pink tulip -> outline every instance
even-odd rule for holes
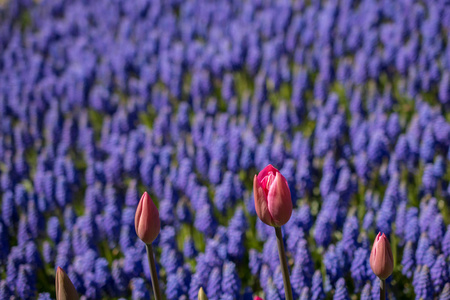
[[[259,217],[265,224],[276,227],[280,227],[286,223],[287,223],[291,216],[293,208],[290,191],[287,181],[283,175],[275,168],[271,165],[266,166],[259,174],[254,177],[253,187],[255,200],[255,208]]]
[[[62,268],[58,267],[57,269],[55,282],[56,298],[58,300],[78,300],[79,298],[76,290],[73,284],[68,276],[64,271]]]
[[[151,244],[155,240],[158,235],[160,231],[160,223],[159,214],[158,210],[146,191],[141,198],[136,211],[135,218],[135,229],[138,236],[143,242],[147,244]]]
[[[264,299],[258,296],[254,296],[254,299],[252,300],[264,300]]]
[[[376,276],[383,280],[387,278],[392,274],[393,270],[393,257],[390,244],[385,234],[378,233],[373,245],[370,257],[370,265],[372,269]]]

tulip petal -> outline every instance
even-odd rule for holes
[[[277,173],[275,179],[269,189],[269,193],[267,199],[269,212],[272,217],[273,221],[273,226],[281,226],[288,222],[291,216],[293,206],[289,187],[285,178],[279,173]]]
[[[268,208],[267,199],[263,189],[259,183],[257,176],[256,175],[254,176],[253,187],[255,203],[255,209],[259,217],[264,223],[268,225],[272,225],[272,216],[271,216]]]
[[[73,284],[68,276],[61,267],[57,268],[55,284],[56,294],[56,299],[59,300],[78,300],[79,298],[76,290]]]
[[[138,230],[139,226],[140,219],[142,215],[142,206],[144,201],[142,201],[142,200],[144,196],[147,192],[144,192],[143,196],[141,197],[141,201],[139,201],[136,211],[135,216],[135,227],[136,231]]]
[[[383,236],[386,244],[386,249],[391,249],[391,246],[389,241],[383,232]],[[387,259],[390,259],[391,262],[395,261],[393,259],[392,251],[387,251],[387,255],[388,255]]]
[[[261,182],[265,176],[266,177],[271,171],[274,175],[280,172],[274,167],[270,164],[264,168],[257,176],[258,183],[259,182]]]

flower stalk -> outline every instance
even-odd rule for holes
[[[281,266],[281,270],[283,278],[285,294],[285,299],[288,300],[293,300],[292,290],[290,280],[289,273],[283,241],[281,227],[275,227],[275,231],[277,239],[278,250]]]
[[[158,279],[155,262],[153,252],[152,245],[150,244],[146,244],[146,247],[148,258],[151,274],[151,279],[154,296],[156,300],[162,300]]]
[[[380,300],[385,300],[386,298],[386,280],[384,279],[380,279]]]

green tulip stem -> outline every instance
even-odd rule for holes
[[[152,246],[151,244],[146,244],[146,247],[148,258],[151,274],[151,280],[154,294],[154,298],[157,300],[162,300],[156,269],[156,267],[153,253]]]
[[[384,279],[380,279],[380,300],[385,300],[386,298],[386,281]]]
[[[275,229],[277,240],[278,250],[281,266],[281,271],[283,276],[285,295],[285,299],[288,300],[293,300],[292,290],[290,280],[287,262],[284,246],[281,229],[281,227],[275,227]]]

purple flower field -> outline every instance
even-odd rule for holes
[[[59,265],[70,277],[81,299],[148,299],[153,296],[145,245],[135,234],[135,215],[140,196],[147,190],[159,210],[161,230],[153,245],[163,299],[196,299],[201,286],[210,300],[286,299],[274,230],[257,217],[253,192],[253,177],[270,163],[286,178],[292,199],[293,213],[282,229],[294,299],[380,299],[379,280],[372,271],[369,259],[375,236],[382,231],[391,244],[394,263],[392,274],[387,280],[387,299],[450,299],[450,5],[444,0],[417,1],[413,0],[271,0],[0,0],[0,299],[55,299],[55,272]]]

